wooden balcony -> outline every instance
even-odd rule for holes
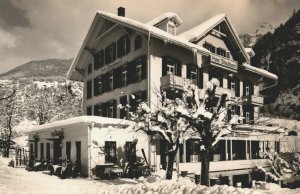
[[[263,97],[254,95],[247,95],[249,96],[245,96],[241,97],[243,98],[243,104],[246,105],[262,106],[263,106],[264,102],[264,101]]]
[[[161,89],[165,90],[166,89],[176,89],[183,90],[184,88],[184,86],[188,86],[189,85],[197,83],[194,81],[196,80],[186,79],[188,78],[183,78],[179,76],[171,75],[167,75],[162,77],[161,78]]]

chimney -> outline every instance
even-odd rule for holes
[[[118,16],[126,17],[125,16],[125,8],[123,7],[119,7],[118,10]]]

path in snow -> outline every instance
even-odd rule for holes
[[[9,159],[0,157],[0,193],[7,194],[13,193],[24,194],[59,194],[96,193],[145,193],[149,194],[154,193],[176,194],[178,193],[182,194],[189,193],[204,193],[208,194],[213,193],[215,194],[222,193],[226,194],[233,193],[239,194],[244,193],[280,193],[289,194],[300,193],[300,189],[294,190],[285,189],[273,190],[260,190],[236,188],[225,185],[209,187],[198,185],[196,185],[187,178],[181,178],[177,180],[162,180],[156,177],[142,178],[136,181],[131,179],[101,180],[77,178],[78,179],[66,179],[62,180],[55,176],[51,176],[43,172],[29,172],[22,168],[13,168],[7,166]]]

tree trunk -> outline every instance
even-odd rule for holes
[[[166,171],[167,169],[166,175],[166,179],[170,180],[172,179],[173,171],[174,160],[176,155],[176,152],[174,151],[170,151],[168,154],[168,161]]]
[[[209,186],[209,172],[210,158],[210,154],[211,152],[209,148],[208,148],[204,150],[202,150],[201,161],[201,185],[204,185]]]

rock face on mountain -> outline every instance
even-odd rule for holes
[[[293,13],[286,23],[282,24],[274,30],[274,33],[269,32],[267,33],[257,40],[253,47],[253,49],[256,55],[252,58],[252,64],[261,68],[266,69],[279,76],[278,85],[268,92],[266,100],[265,111],[276,115],[288,117],[300,120],[300,10]]]
[[[65,77],[68,70],[71,64],[73,59],[49,59],[47,60],[35,61],[31,61],[0,75],[0,79],[8,79],[36,77]]]
[[[273,33],[274,31],[274,27],[270,24],[265,22],[261,24],[255,31],[248,34],[242,34],[239,36],[243,43],[246,48],[249,47],[253,47],[257,41],[258,40],[264,35],[268,33]]]

